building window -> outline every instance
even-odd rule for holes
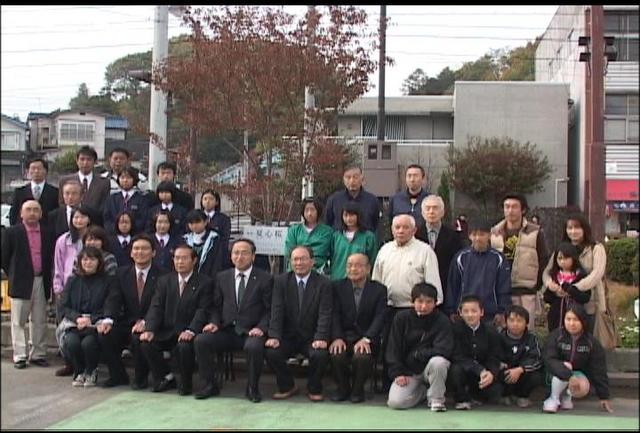
[[[20,141],[20,134],[17,132],[2,132],[2,136],[1,149],[4,151],[17,151],[22,150],[19,143]]]
[[[397,116],[385,116],[385,136],[387,140],[405,140],[406,119],[405,117]],[[362,136],[374,137],[377,136],[377,116],[367,116],[363,118],[362,129]]]
[[[60,137],[61,141],[84,142],[89,142],[93,143],[94,139],[94,133],[95,127],[93,123],[83,123],[61,122],[60,127]]]
[[[639,112],[639,99],[638,95],[631,95],[607,94],[605,98],[605,141],[610,142],[638,142]]]
[[[377,160],[377,144],[372,144],[368,146],[368,159],[371,160]]]
[[[391,145],[382,145],[382,155],[381,159],[384,160],[391,160]]]
[[[639,29],[639,23],[638,25],[639,16],[637,11],[617,11],[613,12],[605,12],[605,35],[615,37],[614,43],[617,50],[617,61],[639,61],[639,39],[638,35]]]

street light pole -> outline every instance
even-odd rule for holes
[[[150,138],[149,149],[149,155],[148,182],[150,190],[155,190],[156,184],[156,168],[158,164],[166,160],[167,134],[167,95],[161,90],[152,85],[151,90],[150,115],[150,133],[154,135]],[[155,6],[154,31],[154,42],[152,54],[152,74],[154,69],[168,57],[168,20],[169,6]]]
[[[315,107],[315,98],[309,86],[305,86],[305,105],[304,122],[303,145],[303,170],[301,198],[304,199],[313,195],[313,173],[307,173],[306,170],[307,166],[306,162],[309,152],[310,140],[310,136],[313,129],[312,119],[307,112]],[[314,12],[314,5],[308,5],[308,13],[310,14]]]

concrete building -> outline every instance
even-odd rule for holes
[[[2,202],[9,202],[9,196],[16,186],[21,186],[25,169],[25,165],[29,152],[27,145],[28,139],[28,126],[19,120],[2,114],[1,131],[2,140],[1,145],[1,182]]]
[[[638,191],[639,167],[639,105],[638,101],[639,87],[639,7],[635,5],[616,6],[604,5],[604,36],[613,36],[618,59],[606,63],[604,82],[605,101],[604,108],[604,134],[606,190],[606,209],[605,232],[611,234],[639,229],[638,212],[640,205]],[[586,164],[586,153],[587,83],[590,71],[588,63],[579,61],[580,52],[585,52],[586,47],[578,45],[579,37],[587,35],[587,14],[591,6],[559,6],[542,38],[536,52],[536,81],[566,83],[569,87],[570,97],[573,103],[569,133],[569,203],[585,208],[585,184],[590,181]]]

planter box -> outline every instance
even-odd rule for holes
[[[609,372],[639,372],[639,352],[638,348],[616,348],[615,350],[606,352],[607,364],[607,368]]]

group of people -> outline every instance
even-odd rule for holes
[[[119,157],[107,176],[94,175],[95,150],[83,146],[75,156],[79,171],[60,180],[60,192],[45,182],[47,163],[39,158],[28,163],[31,184],[15,194],[21,222],[7,229],[2,246],[2,266],[10,280],[12,336],[14,367],[47,366],[44,338],[47,301],[53,297],[57,307],[57,340],[67,365],[55,374],[72,376],[72,386],[91,387],[98,383],[97,365],[103,359],[110,374],[102,386],[109,387],[130,384],[135,390],[150,387],[155,393],[177,388],[179,394],[204,399],[221,393],[219,354],[244,350],[247,362],[246,399],[257,403],[262,400],[259,382],[265,360],[275,373],[278,387],[272,398],[285,399],[299,393],[287,360],[300,354],[308,359],[306,396],[313,402],[323,401],[323,374],[330,365],[337,388],[330,399],[358,403],[365,400],[365,386],[381,357],[390,408],[409,408],[425,400],[433,412],[446,411],[445,392],[452,389],[455,409],[469,409],[481,399],[527,408],[531,391],[549,376],[551,391],[542,408],[546,412],[572,408],[572,397],[584,396],[592,383],[604,409],[611,412],[604,350],[592,334],[595,312],[604,308],[603,278],[607,260],[603,246],[592,238],[588,221],[580,214],[566,220],[564,240],[549,259],[540,227],[527,220],[528,203],[521,194],[508,194],[503,201],[504,219],[493,226],[479,218],[467,225],[469,246],[458,230],[443,223],[444,201],[424,190],[425,170],[417,164],[406,168],[406,188],[390,199],[391,240],[382,244],[376,233],[381,212],[377,198],[363,188],[362,169],[350,166],[343,175],[345,189],[332,194],[324,205],[315,198],[302,201],[301,223],[290,226],[285,245],[286,272],[275,276],[255,266],[256,246],[250,239],[239,239],[229,245],[230,220],[220,212],[220,196],[213,190],[203,192],[199,210],[189,195],[175,188],[175,165],[164,163],[158,167],[159,184],[154,193],[138,189],[139,173]],[[549,305],[549,335],[542,350],[534,331],[538,288],[542,287]],[[132,352],[135,374],[130,378],[120,357],[124,347]],[[32,348],[28,349],[24,329],[29,317]],[[201,385],[194,390],[193,378],[196,371]]]

